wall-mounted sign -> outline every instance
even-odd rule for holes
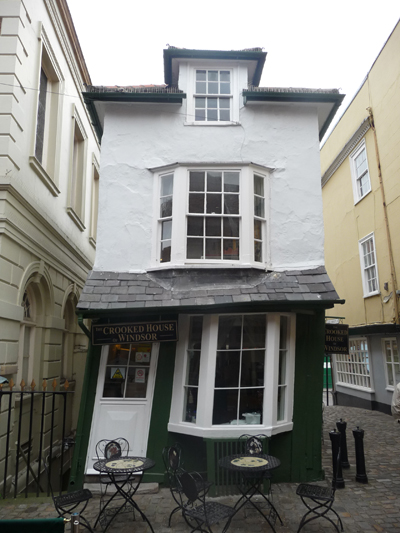
[[[340,324],[325,324],[325,353],[329,354],[334,353],[349,354],[349,340],[348,325]]]
[[[175,341],[178,339],[177,332],[177,321],[160,321],[158,322],[148,322],[116,324],[104,324],[100,325],[96,324],[92,325],[92,345],[121,344],[127,344],[141,342],[152,342]]]

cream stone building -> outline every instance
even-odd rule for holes
[[[84,373],[87,342],[78,325],[75,308],[87,275],[94,262],[97,218],[97,196],[99,172],[99,144],[82,98],[83,85],[91,83],[66,0],[3,0],[0,4],[0,295],[0,375],[4,383],[12,380],[18,388],[23,380],[28,391],[33,380],[39,388],[43,379],[69,381],[73,400],[69,413],[66,435],[74,431]],[[7,411],[2,403],[0,426],[0,480],[4,470]],[[28,435],[22,435],[21,447],[35,447]]]
[[[334,377],[337,399],[340,404],[366,407],[390,413],[391,398],[395,384],[400,380],[398,347],[400,339],[399,302],[400,234],[398,230],[400,220],[400,24],[398,23],[364,79],[360,88],[321,150],[323,205],[326,243],[325,254],[327,271],[337,291],[346,301],[345,306],[336,307],[332,315],[343,317],[342,321],[350,325],[350,354],[336,356],[334,363]]]

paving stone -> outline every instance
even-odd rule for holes
[[[331,483],[332,455],[330,445],[329,432],[340,418],[347,422],[347,445],[350,468],[344,470],[345,488],[337,491],[334,507],[342,517],[345,533],[400,533],[400,455],[396,447],[400,437],[400,426],[389,416],[379,412],[340,406],[329,406],[324,409],[323,444],[322,465],[326,473],[325,483]],[[143,491],[152,491],[145,494],[137,494],[136,499],[140,507],[150,519],[156,533],[181,533],[188,532],[189,528],[178,512],[172,517],[172,527],[168,528],[168,517],[175,504],[168,489],[146,484],[142,486]],[[273,484],[273,502],[281,515],[284,525],[276,524],[276,533],[296,533],[301,518],[305,512],[305,507],[296,495],[297,483]],[[19,499],[0,501],[0,519],[41,518],[55,517],[56,515],[51,499],[37,501],[31,497],[26,504]],[[271,533],[271,529],[258,513],[247,513],[239,512],[233,519],[228,531],[236,533]],[[355,452],[352,431],[357,425],[364,430],[364,442],[365,460],[368,484],[364,485],[355,481],[356,469]],[[151,533],[148,525],[136,514],[136,520],[132,523],[132,512],[119,516],[108,529],[108,533]],[[304,533],[327,533],[335,531],[332,524],[322,518],[302,528]],[[99,511],[99,496],[95,494],[84,514],[93,525]],[[229,496],[217,500],[233,506],[238,497]],[[223,524],[213,529],[216,533],[221,533]],[[96,531],[101,532],[99,526]]]

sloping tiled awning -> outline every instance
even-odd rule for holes
[[[257,303],[315,303],[320,302],[325,307],[332,307],[334,303],[341,303],[324,267],[301,271],[267,272],[251,269],[231,269],[211,270],[201,269],[167,270],[142,273],[129,273],[98,271],[90,271],[77,307],[78,311],[114,310],[174,308],[177,312],[180,308],[213,307],[213,306]]]

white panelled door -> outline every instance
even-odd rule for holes
[[[139,456],[146,455],[149,428],[159,347],[159,343],[144,343],[140,344],[103,346],[96,395],[86,466],[86,474],[97,474],[93,467],[93,463],[97,460],[96,447],[97,442],[103,439],[111,439],[124,436],[130,444],[129,454]]]

